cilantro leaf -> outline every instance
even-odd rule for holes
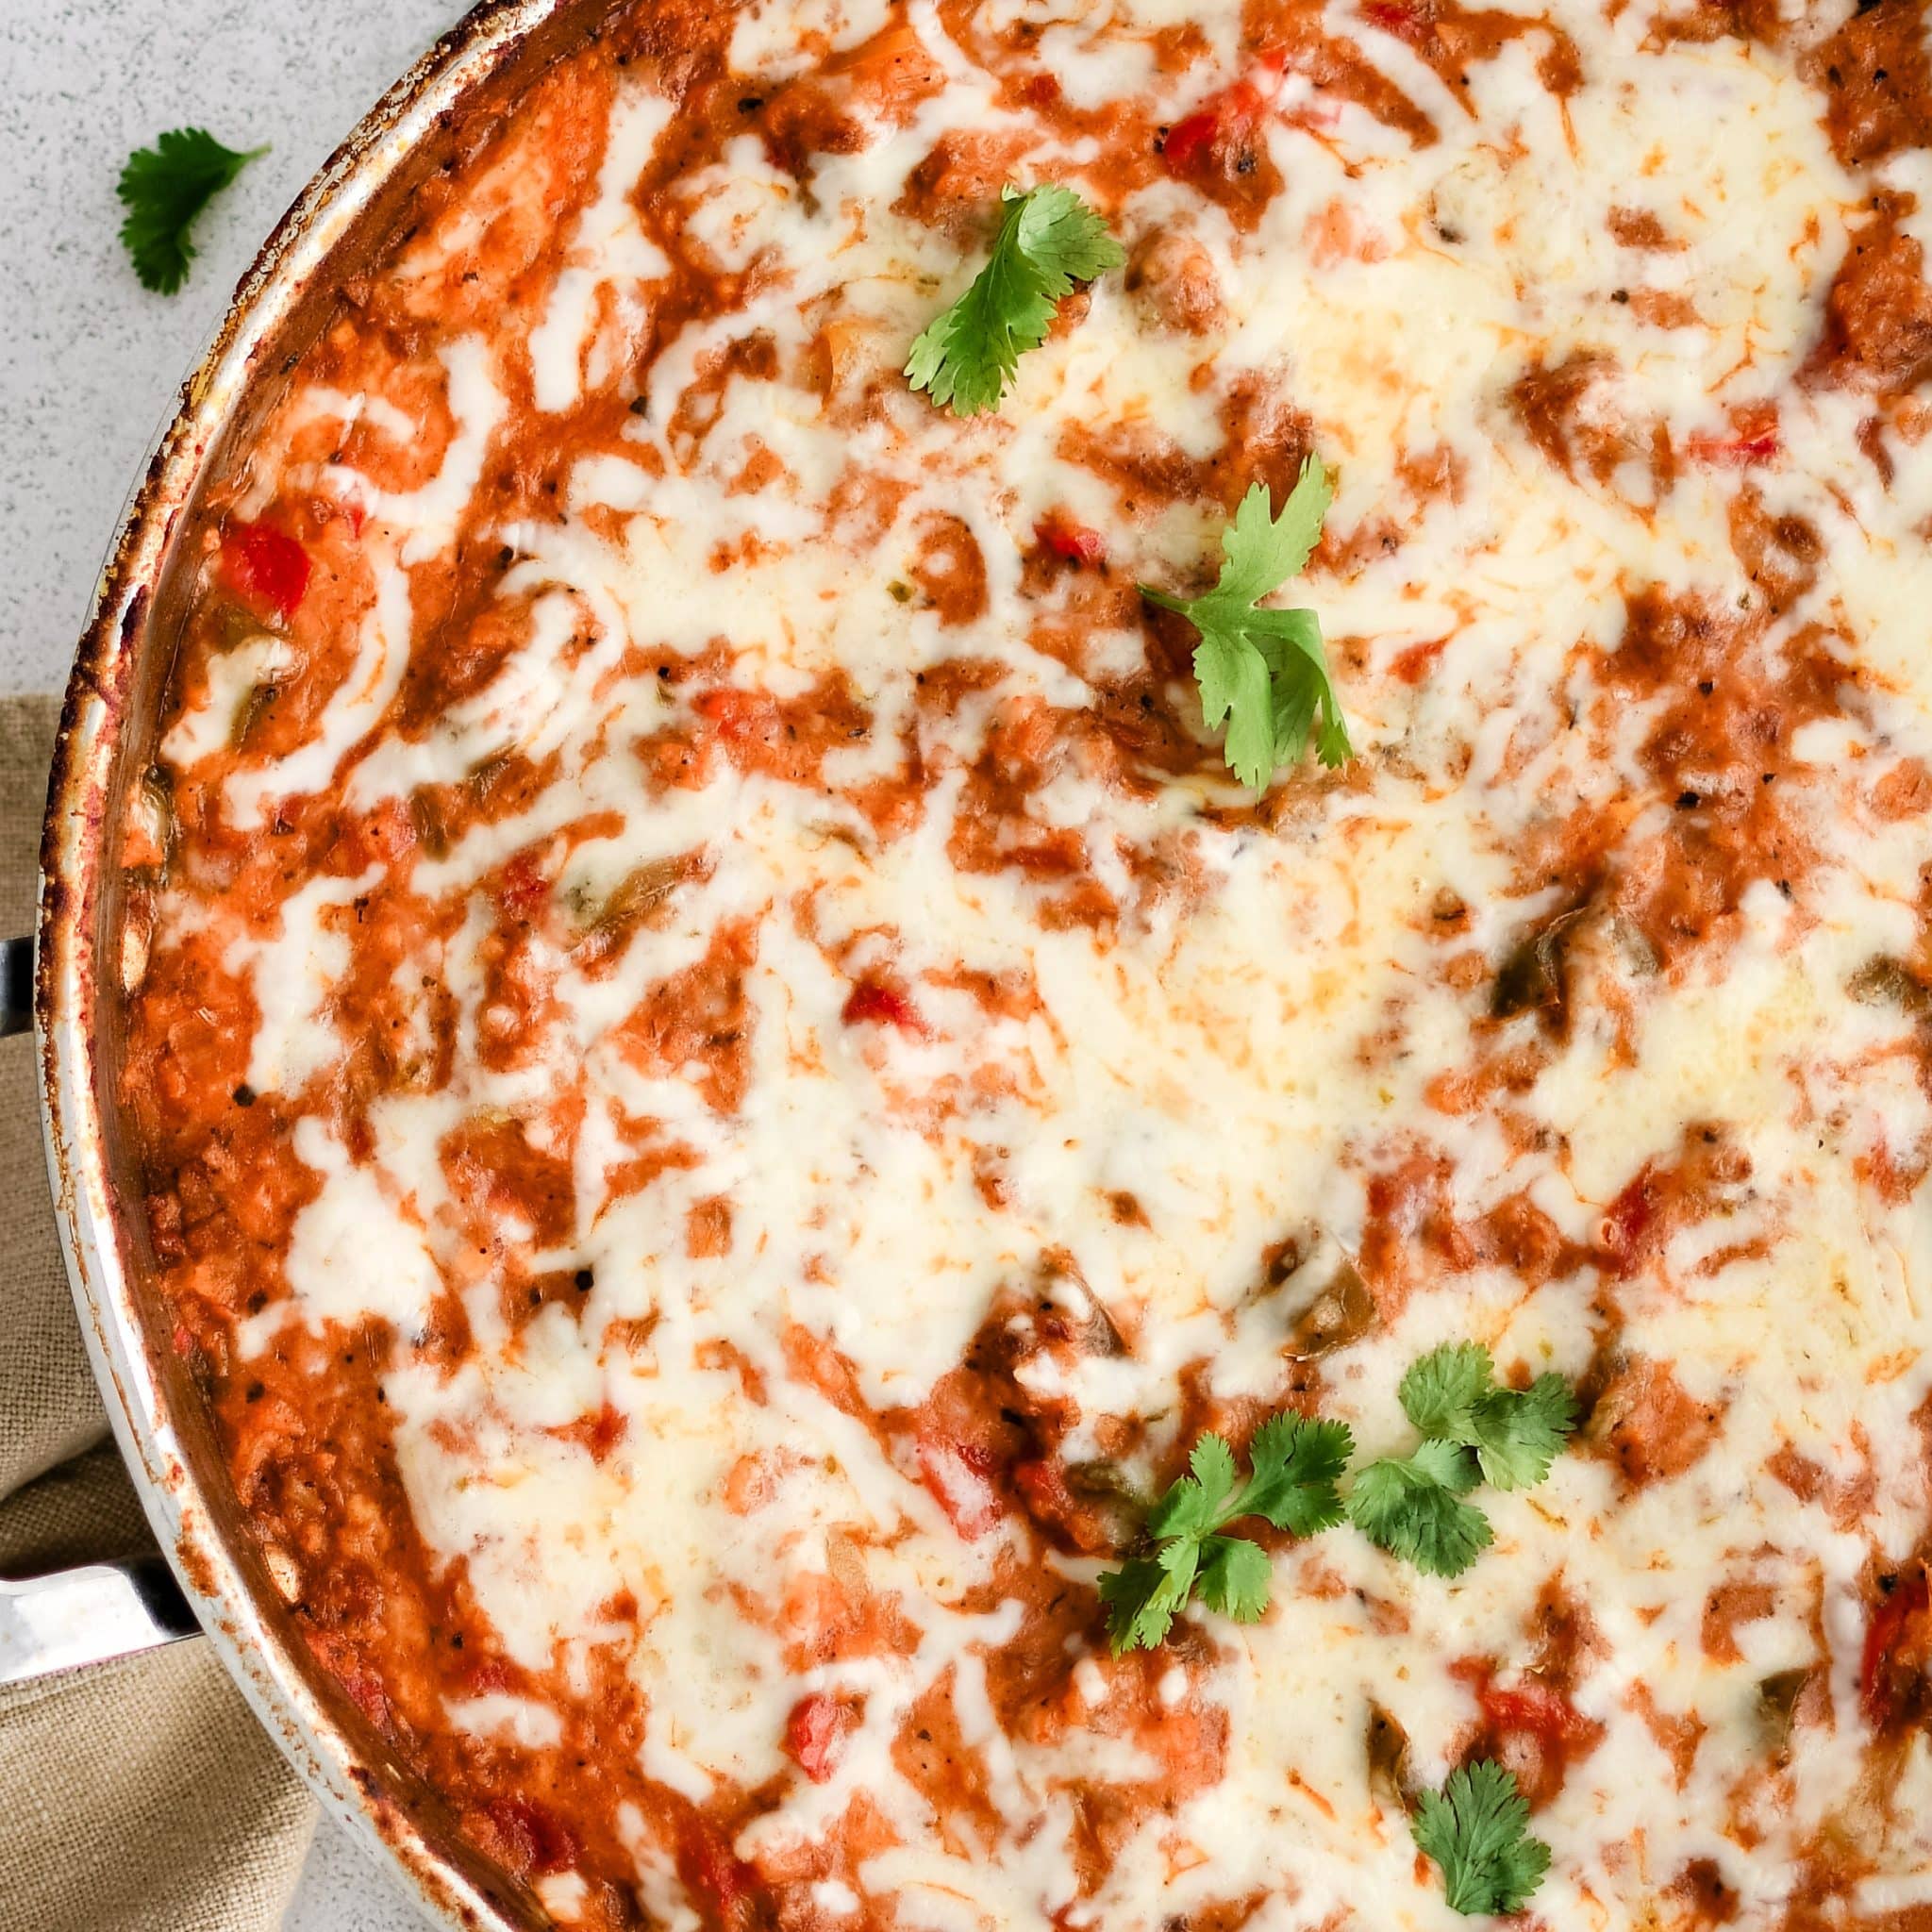
[[[1345,1424],[1332,1421],[1311,1421],[1291,1412],[1271,1419],[1258,1427],[1250,1444],[1251,1480],[1241,1498],[1239,1513],[1262,1516],[1275,1527],[1305,1537],[1341,1523],[1344,1514],[1337,1484],[1353,1448],[1352,1437]]]
[[[1440,1867],[1450,1908],[1466,1915],[1512,1913],[1521,1909],[1540,1884],[1550,1863],[1550,1847],[1528,1833],[1528,1807],[1508,1770],[1484,1758],[1451,1773],[1441,1792],[1422,1793],[1411,1828],[1417,1847]]]
[[[1154,600],[1191,617],[1202,633],[1192,662],[1201,697],[1204,724],[1210,730],[1228,721],[1223,754],[1228,768],[1252,789],[1262,790],[1278,763],[1272,673],[1268,659],[1241,630],[1219,631],[1197,613],[1169,599]]]
[[[1258,791],[1279,764],[1299,761],[1313,732],[1322,763],[1341,765],[1353,752],[1328,668],[1317,617],[1311,610],[1261,608],[1258,601],[1304,571],[1334,495],[1320,458],[1309,456],[1278,517],[1272,515],[1268,487],[1258,482],[1246,493],[1223,535],[1223,564],[1213,591],[1186,601],[1143,584],[1139,588],[1150,602],[1186,617],[1201,635],[1192,662],[1208,729],[1228,724],[1223,753],[1229,767],[1243,783]]]
[[[1176,1480],[1147,1517],[1147,1531],[1158,1545],[1152,1556],[1134,1557],[1098,1579],[1098,1592],[1109,1610],[1109,1637],[1114,1653],[1155,1647],[1165,1639],[1176,1615],[1196,1590],[1207,1607],[1244,1623],[1257,1620],[1270,1601],[1271,1567],[1267,1551],[1247,1539],[1219,1533],[1243,1516],[1257,1516],[1297,1535],[1307,1536],[1341,1521],[1343,1508],[1337,1483],[1353,1449],[1347,1425],[1284,1413],[1259,1425],[1251,1441],[1249,1479],[1237,1490],[1238,1465],[1225,1440],[1210,1432],[1196,1441],[1190,1457],[1190,1474]]]
[[[1403,1378],[1397,1392],[1406,1415],[1422,1435],[1467,1443],[1477,1406],[1493,1387],[1493,1364],[1488,1349],[1477,1342],[1442,1345],[1413,1363]]]
[[[1457,1496],[1466,1495],[1480,1480],[1478,1468],[1463,1445],[1426,1439],[1407,1460],[1431,1481]]]
[[[1212,1507],[1219,1507],[1233,1487],[1238,1469],[1232,1450],[1224,1439],[1210,1432],[1197,1441],[1190,1457],[1190,1468],[1193,1477],[1209,1500]]]
[[[1491,1541],[1491,1529],[1481,1510],[1461,1499],[1477,1480],[1474,1460],[1461,1445],[1426,1440],[1409,1458],[1384,1458],[1363,1468],[1345,1500],[1348,1518],[1374,1544],[1427,1572],[1450,1578],[1462,1573]]]
[[[1164,1640],[1179,1608],[1187,1602],[1192,1584],[1192,1571],[1182,1576],[1154,1558],[1141,1558],[1128,1561],[1121,1572],[1103,1574],[1097,1584],[1100,1599],[1109,1605],[1113,1648],[1117,1653],[1137,1647],[1155,1648]]]
[[[1271,1591],[1271,1566],[1267,1553],[1257,1544],[1244,1539],[1215,1536],[1205,1542],[1199,1574],[1199,1591],[1207,1607],[1238,1622],[1253,1623],[1264,1613]]]
[[[128,210],[119,233],[142,285],[152,291],[173,294],[183,285],[195,252],[191,238],[192,225],[216,194],[230,185],[245,165],[269,150],[265,147],[243,153],[229,149],[203,128],[190,127],[162,132],[154,147],[134,150],[119,176],[118,195]]]
[[[1472,1418],[1471,1436],[1486,1482],[1505,1491],[1533,1486],[1546,1478],[1555,1457],[1574,1426],[1577,1411],[1575,1397],[1560,1376],[1545,1373],[1525,1391],[1498,1390],[1483,1399]]]
[[[1412,1365],[1400,1385],[1400,1400],[1410,1421],[1424,1435],[1474,1449],[1484,1479],[1503,1491],[1532,1486],[1543,1480],[1574,1423],[1577,1406],[1566,1383],[1555,1374],[1544,1374],[1526,1391],[1495,1387],[1490,1352],[1477,1343],[1443,1345]]]
[[[1157,1538],[1201,1536],[1217,1524],[1221,1507],[1233,1486],[1236,1470],[1232,1450],[1222,1438],[1209,1434],[1197,1441],[1190,1459],[1191,1475],[1177,1480],[1149,1517],[1148,1529]]]
[[[1273,516],[1267,486],[1257,483],[1244,496],[1224,536],[1224,563],[1212,595],[1238,606],[1253,605],[1304,571],[1317,541],[1334,492],[1319,458],[1307,457],[1278,519]]]
[[[1276,739],[1288,762],[1297,761],[1305,750],[1311,726],[1315,727],[1317,755],[1330,768],[1345,762],[1354,753],[1331,682],[1316,614],[1312,610],[1257,608],[1248,615],[1247,625],[1251,640],[1270,668]]]
[[[1024,192],[1009,185],[1001,191],[1006,211],[990,259],[969,288],[915,338],[904,373],[914,389],[928,391],[935,403],[962,417],[995,409],[1016,373],[1019,356],[1044,341],[1058,305],[1076,284],[1123,265],[1126,257],[1101,216],[1063,185],[1042,185]]]

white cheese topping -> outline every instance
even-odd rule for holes
[[[1478,1720],[1462,1658],[1536,1670],[1538,1602],[1554,1577],[1587,1607],[1575,1754],[1536,1826],[1555,1849],[1536,1910],[1553,1926],[1648,1926],[1677,1874],[1714,1859],[1741,1923],[1771,1925],[1799,1882],[1795,1859],[1835,1830],[1861,1853],[1861,1911],[1906,1911],[1932,1857],[1932,1762],[1920,1740],[1899,1758],[1889,1836],[1846,1822],[1871,1727],[1859,1701],[1867,1575],[1924,1534],[1921,1410],[1932,1387],[1924,1188],[1878,1189],[1932,1146],[1920,1021],[1844,990],[1874,958],[1923,958],[1924,815],[1886,817],[1874,788],[1932,748],[1932,441],[1895,436],[1888,481],[1857,445],[1862,405],[1798,379],[1865,189],[1836,161],[1795,50],[1729,39],[1658,48],[1646,9],[1557,7],[1584,78],[1560,98],[1540,75],[1541,27],[1471,61],[1453,88],[1396,33],[1331,6],[1321,17],[1429,117],[1431,145],[1291,69],[1257,136],[1282,187],[1245,231],[1222,208],[1165,177],[1127,192],[1112,217],[1131,249],[1158,230],[1197,249],[1220,318],[1200,337],[1110,276],[1024,360],[996,417],[956,422],[897,376],[910,339],[975,258],[907,206],[908,177],[941,142],[1026,130],[1029,178],[1078,170],[1088,138],[1028,117],[946,36],[934,8],[903,13],[942,86],[811,160],[808,191],[751,132],[681,180],[681,245],[742,298],[659,345],[620,442],[577,461],[542,516],[476,533],[512,557],[495,591],[521,641],[432,721],[399,724],[416,575],[449,562],[525,368],[536,412],[623,393],[672,269],[632,192],[675,110],[627,77],[590,199],[524,341],[468,335],[442,349],[455,435],[434,480],[386,492],[343,464],[318,486],[368,513],[374,596],[348,672],[311,732],[225,781],[232,828],[258,829],[272,801],[341,788],[364,812],[461,786],[509,754],[543,779],[445,847],[417,851],[407,889],[441,908],[398,970],[453,996],[457,1041],[447,1082],[367,1107],[372,1153],[324,1125],[325,1076],[353,1048],[332,1014],[354,941],[343,912],[385,875],[319,876],[290,892],[277,937],[242,935],[225,956],[256,995],[250,1081],[292,1102],[319,1192],[293,1224],[288,1297],[251,1321],[246,1343],[270,1347],[282,1323],[391,1323],[401,1343],[384,1387],[416,1525],[440,1562],[459,1565],[506,1653],[558,1707],[482,1695],[451,1721],[540,1747],[558,1737],[591,1658],[614,1656],[645,1709],[640,1768],[700,1806],[788,1778],[735,1853],[761,1871],[834,1830],[862,1794],[891,1839],[810,1898],[831,1919],[894,1893],[900,1924],[1136,1929],[1259,1894],[1251,1928],[1455,1924],[1398,1811],[1372,1786],[1362,1741],[1374,1703],[1440,1782]],[[1583,1377],[1602,1345],[1669,1368],[1707,1447],[1655,1481],[1610,1452],[1561,1457],[1545,1486],[1487,1497],[1496,1546],[1453,1583],[1396,1564],[1348,1530],[1274,1558],[1274,1608],[1158,1666],[1144,1724],[1118,1714],[1126,1668],[1083,1648],[1051,1724],[1002,1724],[990,1664],[1027,1615],[1013,1560],[1090,1585],[1101,1564],[1048,1552],[948,1445],[868,1427],[924,1404],[1046,1257],[1113,1316],[1122,1351],[1029,1363],[1031,1397],[1076,1411],[1070,1443],[1104,1458],[1121,1417],[1143,1475],[1176,1440],[1191,1364],[1215,1400],[1279,1405],[1285,1342],[1263,1254],[1316,1231],[1335,1257],[1390,1240],[1415,1287],[1322,1366],[1324,1411],[1349,1420],[1368,1454],[1410,1441],[1393,1391],[1403,1370],[1443,1340],[1486,1341],[1504,1362]],[[1075,620],[1077,649],[1048,634],[1034,527],[1051,511],[1104,532],[1109,583],[1204,581],[1224,515],[1199,495],[1141,488],[1082,452],[1160,446],[1176,464],[1222,448],[1228,399],[1261,388],[1301,412],[1340,479],[1328,547],[1294,591],[1322,614],[1361,763],[1289,780],[1277,812],[1237,812],[1232,783],[1209,774],[1118,783],[1051,721],[1035,755],[1061,763],[991,834],[1006,863],[964,860],[977,771],[1020,750],[1025,720],[1099,706],[1145,666],[1131,604]],[[1654,734],[1684,693],[1632,672],[1632,599],[1700,600],[1757,626],[1730,667],[1774,679],[1827,631],[1857,696],[1777,743],[1801,882],[1754,877],[1711,941],[1664,958],[1604,917],[1571,954],[1561,1032],[1490,1015],[1494,969],[1539,922],[1566,910],[1555,855],[1566,819],[1590,817],[1620,853],[1664,839],[1727,787],[1774,788],[1758,770],[1695,772],[1660,792]],[[1171,125],[1241,71],[1239,9],[1104,1],[983,8],[979,30],[1017,20],[1079,108],[1146,94]],[[449,1174],[464,1124],[508,1124],[568,1166],[560,1237],[498,1200],[483,1251]],[[1517,1201],[1575,1245],[1552,1280],[1479,1243],[1453,1265],[1379,1193],[1411,1155],[1439,1159],[1441,1213],[1465,1231]],[[1712,1124],[1740,1163],[1723,1207],[1669,1230],[1618,1276],[1605,1218]],[[866,42],[888,10],[814,1],[746,9],[733,59],[773,86]],[[920,1700],[943,1695],[983,1780],[986,1842],[939,1819],[895,1745]],[[1206,1714],[1225,1730],[1219,1774],[1138,1804],[1096,1879],[1078,1857],[1080,1782],[1157,1792],[1175,1732]],[[799,1594],[855,1566],[907,1630],[896,1645],[800,1664]],[[1804,586],[1780,601],[1733,542],[1747,489],[1816,540]],[[165,756],[183,770],[225,745],[237,701],[274,666],[258,644],[225,658]],[[859,1712],[826,1776],[800,1775],[785,1739],[802,1698],[833,1697]],[[1823,1669],[1800,1746],[1774,1770],[1757,1687],[1790,1669]],[[1521,385],[1573,359],[1584,369],[1566,464],[1529,419]],[[915,586],[953,531],[984,570],[984,596],[951,606]],[[693,1924],[657,1833],[630,1814],[647,1906]],[[735,947],[741,994],[710,1033],[686,1023],[707,960]],[[567,1270],[595,1285],[513,1325],[505,1283]],[[504,868],[532,854],[549,888],[506,955]],[[459,1301],[473,1341],[458,1364],[411,1352],[441,1296]],[[795,737],[848,692],[866,716],[808,772]],[[1078,850],[1109,917],[1066,915],[1065,877],[1031,852]],[[586,938],[652,867],[675,874],[610,948]],[[1723,454],[1735,409],[1776,402],[1774,454]],[[915,1024],[850,1015],[862,982],[903,987]],[[855,1402],[800,1369],[798,1331],[849,1368]],[[1752,1583],[1728,1652],[1711,1622],[1726,1587]],[[903,823],[867,804],[919,761]],[[1198,31],[1212,51],[1163,71],[1163,37]],[[1653,220],[1666,243],[1618,240],[1618,211]],[[1795,1456],[1822,1472],[1808,1499],[1775,1473]]]

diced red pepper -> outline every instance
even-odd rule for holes
[[[1279,90],[1286,68],[1286,56],[1283,50],[1272,50],[1259,57],[1248,76],[1233,83],[1171,127],[1161,144],[1162,158],[1170,173],[1182,176],[1196,173],[1214,158],[1215,149],[1226,143],[1241,144],[1252,133]]]
[[[777,701],[766,691],[720,685],[699,694],[693,701],[692,709],[714,725],[720,738],[731,747],[775,743],[785,728],[785,719]]]
[[[1591,1725],[1563,1697],[1527,1680],[1516,1688],[1506,1690],[1485,1684],[1478,1691],[1478,1703],[1488,1722],[1496,1730],[1531,1734],[1547,1744],[1559,1745],[1577,1741],[1590,1734]]]
[[[1361,9],[1363,18],[1389,34],[1413,43],[1424,38],[1427,25],[1418,8],[1400,0],[1364,0]]]
[[[845,1699],[816,1693],[801,1700],[791,1712],[783,1746],[809,1780],[819,1784],[829,1780],[843,1754],[847,1740],[859,1721],[859,1710]]]
[[[1419,685],[1430,672],[1449,642],[1447,635],[1407,647],[1395,656],[1390,666],[1391,675],[1400,682],[1410,686]]]
[[[1473,1755],[1496,1758],[1510,1770],[1532,1810],[1541,1809],[1560,1790],[1570,1761],[1589,1754],[1602,1739],[1602,1728],[1574,1708],[1567,1694],[1529,1675],[1504,1689],[1494,1682],[1495,1667],[1490,1659],[1478,1657],[1460,1659],[1450,1666],[1450,1674],[1473,1686],[1482,1720],[1481,1730],[1472,1748]]]
[[[227,582],[258,615],[273,615],[287,624],[300,606],[310,579],[311,564],[307,551],[293,539],[266,524],[232,524],[225,530],[221,541],[221,568]]]
[[[693,701],[693,709],[712,723],[727,737],[741,736],[768,723],[771,709],[769,699],[764,694],[729,686],[721,686],[702,692]]]
[[[1875,1607],[1869,1623],[1861,1658],[1861,1696],[1867,1719],[1877,1728],[1890,1718],[1897,1694],[1896,1671],[1901,1650],[1917,1650],[1922,1663],[1929,1634],[1922,1624],[1932,1605],[1932,1591],[1924,1563],[1915,1563]],[[1920,1628],[1913,1629],[1914,1620],[1920,1620]]]
[[[1171,172],[1184,174],[1191,172],[1210,148],[1219,127],[1219,114],[1214,108],[1200,109],[1184,118],[1171,128],[1162,145],[1162,157]]]
[[[994,1526],[1004,1512],[1005,1505],[991,1478],[997,1464],[992,1453],[975,1445],[924,1439],[918,1443],[917,1457],[923,1480],[960,1536],[973,1541]]]
[[[1069,1486],[1059,1460],[1041,1458],[1020,1461],[1011,1473],[1027,1512],[1043,1530],[1063,1537],[1081,1552],[1102,1554],[1111,1546],[1114,1532],[1105,1512],[1091,1500],[1076,1496]]]
[[[1739,468],[1775,460],[1781,450],[1781,441],[1774,431],[1749,437],[1720,438],[1693,437],[1687,441],[1687,451],[1692,460],[1709,465]]]
[[[856,984],[843,1008],[841,1017],[846,1024],[889,1024],[915,1037],[927,1038],[929,1029],[910,999],[904,992],[881,981],[866,977]]]
[[[1740,468],[1776,460],[1781,452],[1777,407],[1774,402],[1758,401],[1739,406],[1730,411],[1730,434],[1724,436],[1692,436],[1686,441],[1686,453],[1692,461],[1714,466]]]
[[[1108,554],[1106,541],[1101,532],[1075,523],[1055,510],[1040,520],[1035,528],[1036,541],[1062,558],[1079,565],[1097,565],[1105,561]]]
[[[551,886],[534,856],[527,851],[515,854],[504,866],[498,894],[499,903],[506,913],[514,918],[526,921],[533,917],[549,896]]]
[[[1623,1276],[1633,1273],[1644,1257],[1657,1219],[1657,1207],[1653,1170],[1648,1165],[1615,1199],[1605,1216],[1600,1232],[1600,1245],[1613,1272]]]

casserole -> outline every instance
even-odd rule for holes
[[[140,1160],[147,1215],[119,1227],[167,1293],[146,1332],[211,1405],[266,1581],[361,1712],[492,1852],[564,1923],[1324,1925],[1519,1904],[1549,1862],[1547,1910],[1612,1923],[1907,1924],[1924,1907],[1922,1668],[1928,1635],[1914,1251],[1925,1137],[1915,896],[1928,792],[1909,641],[1928,305],[1916,219],[1913,9],[1819,18],[1283,6],[1166,12],[1113,8],[612,10],[409,208],[414,234],[351,277],[326,334],[263,377],[185,538],[158,771],[112,806],[115,961],[130,1021],[109,1128]],[[901,378],[900,354],[975,254],[1006,174],[1077,191],[1115,227],[992,422],[950,422]],[[1357,736],[1354,761],[1331,686],[1276,691],[1273,759],[1216,744],[1214,686],[1323,665],[1310,614],[1263,605],[1312,543],[1327,463],[1339,492],[1307,576]],[[1441,1818],[1479,1771],[1506,1799],[1510,1883],[1476,1883]],[[1307,1491],[1208,1521],[1241,1457]],[[1295,763],[1319,697],[1329,774]],[[1288,562],[1243,563],[1265,520]]]

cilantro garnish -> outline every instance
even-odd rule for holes
[[[1490,1351],[1477,1343],[1444,1344],[1414,1363],[1403,1378],[1398,1393],[1407,1416],[1424,1439],[1410,1457],[1372,1462],[1359,1473],[1345,1502],[1349,1519],[1375,1544],[1432,1574],[1452,1577],[1464,1571],[1491,1541],[1491,1524],[1480,1509],[1463,1499],[1482,1480],[1504,1491],[1531,1486],[1543,1480],[1574,1423],[1575,1400],[1560,1376],[1546,1373],[1524,1391],[1496,1387]]]
[[[192,127],[162,132],[154,147],[132,152],[119,178],[118,194],[128,210],[120,232],[141,282],[152,291],[173,294],[183,285],[195,251],[189,235],[193,223],[215,195],[229,185],[248,162],[268,151],[265,147],[244,153],[229,149],[203,128]]]
[[[915,339],[904,372],[915,390],[926,390],[935,402],[961,417],[995,409],[1015,375],[1019,356],[1043,342],[1059,303],[1074,287],[1125,262],[1124,253],[1100,216],[1068,188],[1047,184],[1024,192],[1009,185],[1001,191],[1005,212],[991,258],[968,289]]]
[[[1208,1607],[1242,1623],[1258,1620],[1269,1601],[1272,1573],[1267,1553],[1253,1541],[1218,1533],[1241,1517],[1260,1516],[1278,1528],[1304,1537],[1341,1523],[1344,1511],[1336,1483],[1354,1447],[1347,1424],[1284,1413],[1261,1424],[1249,1442],[1250,1478],[1237,1491],[1234,1452],[1220,1435],[1203,1435],[1190,1457],[1191,1475],[1177,1479],[1148,1517],[1147,1533],[1159,1545],[1151,1557],[1134,1558],[1099,1578],[1099,1596],[1108,1605],[1111,1647],[1116,1654],[1136,1648],[1154,1648],[1165,1639],[1175,1616],[1196,1592]]]
[[[1410,1421],[1424,1436],[1474,1449],[1484,1481],[1504,1491],[1541,1483],[1574,1424],[1577,1404],[1562,1377],[1547,1372],[1524,1391],[1493,1386],[1494,1366],[1488,1350],[1478,1343],[1441,1346],[1411,1366],[1401,1384],[1400,1400]]]
[[[1441,1868],[1449,1907],[1465,1915],[1511,1913],[1520,1910],[1542,1879],[1551,1859],[1549,1845],[1527,1833],[1528,1808],[1510,1772],[1491,1760],[1476,1760],[1450,1774],[1441,1793],[1422,1793],[1411,1827],[1417,1847]]]
[[[1318,620],[1313,610],[1261,608],[1258,601],[1302,573],[1317,541],[1334,491],[1319,457],[1307,458],[1278,518],[1272,517],[1267,485],[1257,482],[1245,495],[1223,536],[1224,562],[1214,590],[1201,597],[1184,601],[1142,584],[1142,596],[1187,618],[1201,633],[1192,662],[1208,729],[1228,721],[1224,758],[1241,782],[1258,791],[1278,765],[1301,759],[1312,730],[1323,764],[1337,766],[1352,756],[1352,747],[1326,662]]]
[[[1385,1458],[1370,1464],[1358,1474],[1345,1503],[1349,1520],[1376,1545],[1433,1574],[1458,1575],[1491,1542],[1491,1525],[1481,1510],[1462,1499],[1479,1479],[1473,1457],[1457,1443],[1427,1440],[1407,1458]]]

